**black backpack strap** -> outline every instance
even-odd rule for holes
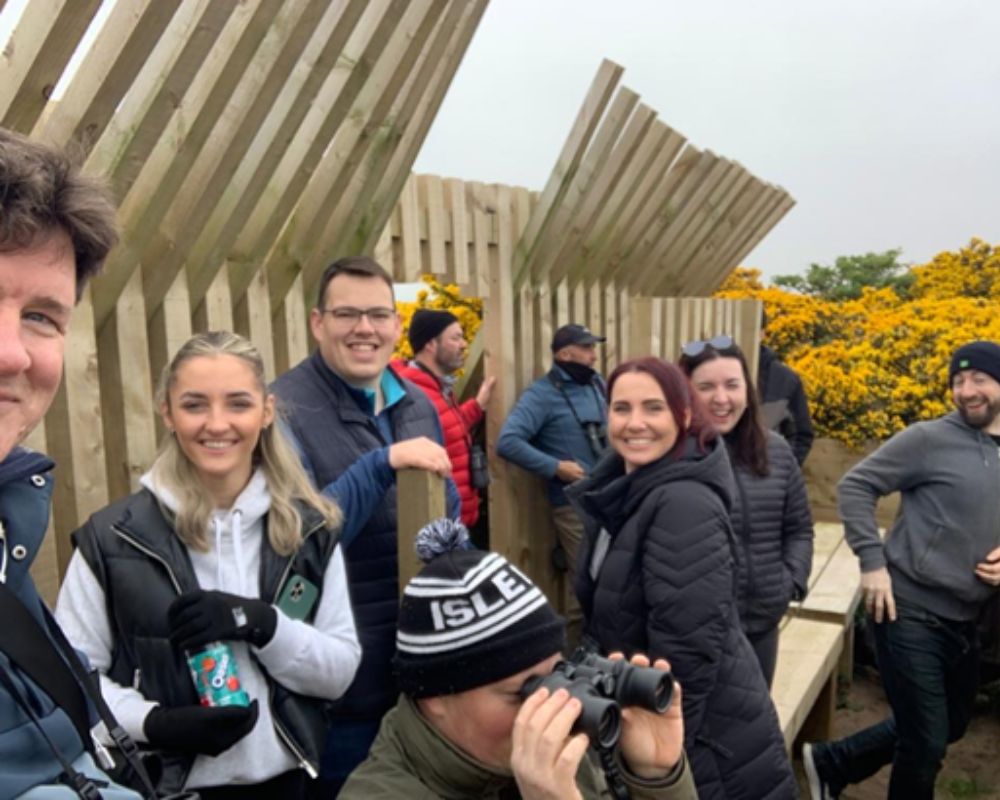
[[[48,638],[41,626],[15,594],[4,584],[0,584],[0,616],[4,621],[4,625],[0,626],[0,649],[24,674],[30,678],[68,715],[86,749],[92,752],[93,748],[90,733],[90,718],[84,693],[52,640]]]

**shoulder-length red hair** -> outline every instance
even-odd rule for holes
[[[688,378],[679,367],[665,360],[651,356],[647,356],[627,361],[619,365],[608,378],[607,391],[609,407],[616,382],[623,375],[629,373],[644,373],[650,375],[661,389],[678,431],[677,441],[666,456],[675,459],[684,453],[688,439],[694,439],[702,452],[706,452],[708,443],[718,435],[716,429],[708,420],[703,401],[691,388]],[[687,414],[690,413],[690,424],[684,425]]]

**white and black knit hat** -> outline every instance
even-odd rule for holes
[[[565,643],[564,621],[554,612],[543,593],[530,579],[501,555],[487,551],[448,548],[462,547],[463,525],[440,519],[418,533],[418,553],[429,563],[407,584],[402,598],[397,631],[397,651],[394,664],[402,692],[414,698],[431,697],[461,692],[501,680],[522,671],[563,650]],[[430,538],[437,539],[438,545],[428,550],[428,529]]]

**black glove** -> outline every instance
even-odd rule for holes
[[[270,641],[274,634],[277,623],[277,612],[272,606],[260,600],[247,598],[216,591],[199,590],[182,595],[172,602],[167,612],[170,639],[179,650],[192,650],[203,644],[218,640],[245,640],[257,647],[262,647]]]
[[[171,708],[156,706],[146,716],[143,726],[144,733],[150,744],[157,748],[211,756],[216,756],[229,748],[252,730],[258,718],[258,704],[255,699],[249,706],[225,706],[207,707],[194,705]]]

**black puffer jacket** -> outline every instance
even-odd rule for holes
[[[806,489],[798,464],[790,447],[782,437],[772,431],[767,433],[769,474],[762,477],[743,467],[733,467],[736,486],[731,513],[732,526],[739,544],[738,567],[738,607],[743,629],[749,633],[762,633],[776,627],[791,600],[805,597],[813,553],[813,524]]]
[[[586,536],[578,570],[577,591],[587,619],[587,630],[604,651],[642,652],[669,660],[682,687],[686,746],[700,797],[782,800],[799,796],[773,705],[753,651],[740,628],[735,599],[734,543],[728,512],[733,490],[731,470],[722,440],[715,440],[706,456],[697,453],[692,445],[680,460],[662,459],[626,475],[621,458],[612,452],[600,462],[591,476],[569,487],[567,495],[585,518]],[[595,544],[604,529],[611,539],[595,580],[590,576]]]

